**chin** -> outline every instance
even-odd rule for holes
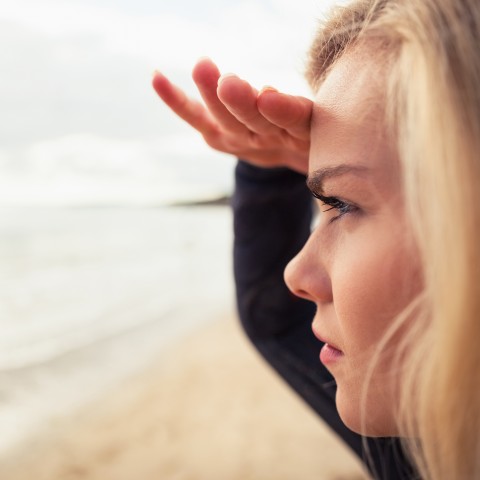
[[[375,437],[395,437],[399,435],[397,426],[394,420],[394,416],[388,405],[392,406],[392,403],[388,404],[370,399],[367,401],[366,405],[362,406],[358,395],[345,395],[340,388],[337,390],[336,405],[340,418],[347,427],[354,432],[364,436]]]

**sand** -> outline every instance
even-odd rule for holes
[[[74,418],[59,421],[18,453],[0,464],[0,479],[5,480],[252,480],[359,480],[368,478],[354,456],[344,446],[261,359],[240,330],[235,320],[228,313],[225,318],[191,334],[159,356],[158,360],[147,370],[125,381],[99,401],[78,413]]]

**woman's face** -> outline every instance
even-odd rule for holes
[[[398,365],[394,362],[395,348],[402,336],[402,328],[391,339],[379,359],[370,382],[366,401],[362,404],[362,392],[376,348],[394,319],[420,291],[421,284],[418,266],[418,255],[411,238],[411,229],[405,220],[398,157],[384,127],[384,70],[360,51],[345,54],[335,65],[318,91],[312,121],[308,184],[314,195],[319,196],[318,205],[321,212],[318,224],[303,249],[288,265],[285,274],[286,282],[293,293],[316,303],[317,309],[312,328],[315,335],[327,344],[321,351],[320,358],[337,382],[337,408],[345,424],[353,430],[368,435],[388,436],[396,434],[394,411],[398,396]]]

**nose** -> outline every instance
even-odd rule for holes
[[[325,303],[332,302],[333,298],[331,280],[324,262],[324,254],[327,252],[321,252],[320,245],[317,245],[313,234],[299,253],[289,262],[284,271],[284,278],[287,286],[294,295],[318,303]]]

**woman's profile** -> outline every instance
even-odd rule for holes
[[[336,9],[318,29],[309,54],[307,75],[315,100],[280,93],[270,86],[259,91],[234,75],[221,76],[216,66],[206,58],[197,64],[192,75],[206,104],[193,101],[158,72],[152,85],[167,105],[202,134],[210,147],[239,156],[233,201],[235,238],[235,275],[239,314],[246,331],[264,357],[365,462],[376,478],[480,479],[480,350],[477,345],[480,332],[480,262],[477,243],[480,236],[480,53],[480,4],[473,0],[356,0]],[[310,229],[315,208],[319,213],[314,229]]]

